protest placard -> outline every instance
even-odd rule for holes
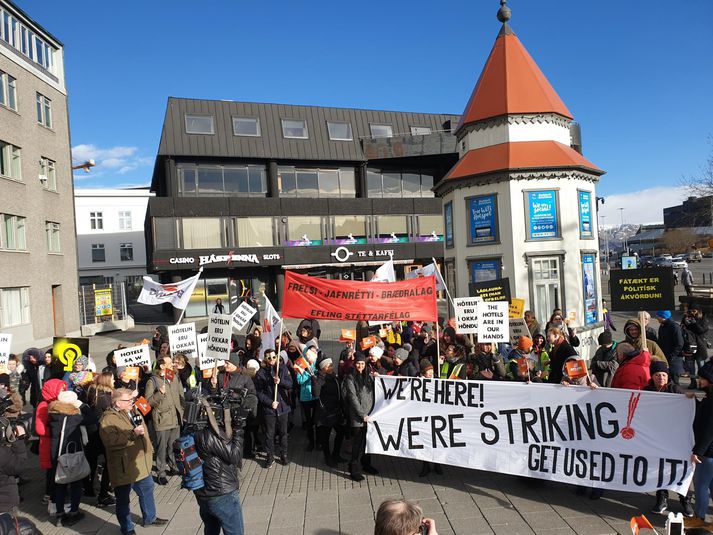
[[[59,360],[63,365],[64,371],[72,371],[74,362],[77,358],[83,355],[88,357],[89,353],[89,338],[84,338],[53,337],[52,357],[53,361]]]
[[[525,300],[520,298],[512,298],[510,302],[509,311],[509,318],[514,319],[523,317],[524,313]]]
[[[556,481],[570,484],[641,493],[666,488],[685,496],[691,482],[694,467],[689,459],[693,441],[692,425],[695,412],[694,401],[683,396],[622,389],[591,389],[585,386],[529,385],[504,381],[468,381],[386,376],[375,377],[375,402],[367,428],[367,453],[414,459],[454,466]],[[660,425],[664,414],[666,425]]]
[[[213,365],[201,367],[201,363],[205,361],[205,354],[207,346],[207,333],[197,334],[198,358],[196,363],[200,370],[204,370],[213,367]]]
[[[622,270],[610,270],[610,311],[665,310],[670,310],[675,308],[673,279],[672,268],[668,267]]]
[[[205,352],[200,363],[200,370],[204,369],[208,367],[213,367],[218,360],[218,366],[223,365],[224,361],[229,359],[230,354],[231,328],[232,320],[231,315],[214,314],[210,313],[208,319],[207,343]]]
[[[509,328],[510,342],[513,347],[517,345],[518,340],[520,336],[524,336],[531,337],[531,334],[524,319],[522,318],[516,318],[514,319],[509,319]]]
[[[470,296],[475,297],[475,296],[482,297],[484,301],[504,301],[511,302],[511,296],[509,282],[509,278],[502,278],[489,281],[476,283],[469,283],[469,292]]]
[[[505,300],[498,302],[484,302],[479,304],[477,308],[478,336],[478,342],[505,342],[509,341],[509,331],[508,304]]]
[[[145,344],[116,350],[114,354],[117,366],[130,366],[134,367],[149,366],[151,365],[151,355],[149,346]]]
[[[189,358],[197,356],[197,348],[195,323],[184,323],[182,324],[172,325],[167,327],[168,331],[170,348],[171,354],[182,353]]]
[[[468,297],[464,298],[454,298],[453,302],[456,318],[456,332],[460,334],[477,334],[478,330],[478,320],[477,316],[478,304],[483,302],[483,299],[479,297]]]
[[[10,353],[10,349],[12,338],[12,334],[6,333],[0,333],[0,366],[6,366]]]
[[[244,300],[236,309],[232,314],[232,327],[238,331],[242,330],[245,326],[255,314],[258,311]]]

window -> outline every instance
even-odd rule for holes
[[[11,144],[0,141],[0,176],[19,181],[22,180],[21,167],[21,149],[18,147]]]
[[[329,136],[330,140],[351,141],[353,140],[352,130],[350,122],[327,122]]]
[[[173,218],[165,217],[153,218],[153,238],[155,250],[168,249],[176,249],[176,226]]]
[[[119,229],[122,230],[132,230],[132,215],[131,211],[119,211],[118,215]]]
[[[36,95],[37,117],[37,122],[45,127],[52,128],[52,123],[51,100],[45,96],[37,92]]]
[[[0,38],[16,49],[31,60],[47,70],[52,71],[54,68],[54,54],[56,49],[47,43],[13,15],[7,11],[0,8]]]
[[[502,263],[501,259],[479,259],[477,260],[470,260],[468,263],[470,274],[470,282],[477,283],[490,281],[500,279],[502,275]]]
[[[288,226],[287,239],[284,244],[288,246],[309,246],[322,245],[322,223],[320,216],[293,216],[288,218]]]
[[[419,231],[417,241],[422,242],[430,242],[443,241],[443,217],[440,215],[419,215],[418,218]]]
[[[233,123],[234,135],[239,136],[254,136],[252,137],[260,136],[260,124],[258,118],[248,117],[232,117]]]
[[[302,169],[291,167],[280,167],[278,171],[278,188],[281,197],[337,198],[352,198],[356,197],[355,184],[354,168],[325,169]]]
[[[1,214],[2,228],[2,233],[0,236],[0,248],[6,250],[23,251],[27,251],[26,240],[26,217],[7,214]]]
[[[0,328],[6,328],[30,323],[29,291],[29,287],[19,287],[17,288],[0,288]]]
[[[253,217],[251,218],[236,218],[235,225],[237,240],[238,247],[271,247],[276,245],[273,229],[273,219],[269,217]]]
[[[40,180],[42,181],[43,188],[50,191],[57,191],[56,170],[56,166],[55,162],[42,156],[39,161],[40,168],[39,173]]]
[[[556,256],[554,257],[548,257],[532,258],[530,262],[531,269],[532,291],[534,295],[534,310],[536,317],[543,318],[549,318],[553,309],[562,307],[561,296],[560,257]]]
[[[61,253],[60,244],[60,224],[55,222],[46,221],[45,225],[46,231],[46,235],[47,251],[51,253]]]
[[[308,133],[306,123],[304,120],[282,119],[282,123],[283,137],[285,138],[304,139],[308,139]]]
[[[214,134],[214,118],[210,115],[192,115],[186,114],[185,119],[186,133],[191,134]]]
[[[429,174],[425,174],[416,172],[384,171],[376,169],[367,169],[367,195],[371,198],[392,198],[433,197],[434,193],[430,190],[433,186],[433,176]]]
[[[392,125],[370,124],[370,130],[372,138],[388,138],[393,137]]]
[[[417,126],[411,126],[410,128],[412,136],[413,135],[427,135],[432,133],[432,131],[430,127]]]
[[[345,216],[334,216],[334,238],[331,243],[335,245],[362,244],[367,244],[367,230],[366,217],[359,215],[349,215]]]
[[[92,244],[91,247],[92,262],[105,262],[106,258],[105,257],[105,249],[104,244]]]
[[[91,230],[103,230],[103,212],[90,212],[90,226]]]
[[[198,249],[217,248],[222,247],[224,243],[221,220],[220,218],[183,218],[181,222],[182,235],[183,239],[182,247],[188,249]]]
[[[133,252],[133,243],[120,243],[120,261],[133,261],[134,257]]]
[[[403,243],[409,241],[409,237],[407,216],[375,216],[377,228],[373,241],[375,243]]]
[[[17,111],[16,82],[15,78],[6,73],[0,71],[0,104],[16,111]]]
[[[254,165],[246,165],[242,166],[178,166],[180,193],[184,196],[246,196],[265,197],[267,190],[266,170],[264,166]]]

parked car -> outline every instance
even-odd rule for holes
[[[675,269],[684,269],[688,267],[688,264],[684,258],[684,255],[680,255],[673,257],[671,260],[671,267]]]
[[[685,256],[685,260],[690,263],[697,262],[701,262],[702,260],[702,255],[700,251],[690,251],[692,252],[688,252]]]
[[[655,257],[651,256],[641,256],[639,262],[639,267],[653,267],[656,265],[655,262]]]
[[[672,259],[669,254],[668,257],[664,256],[662,256],[656,257],[655,261],[655,265],[658,267],[672,267]]]

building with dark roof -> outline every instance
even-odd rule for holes
[[[415,266],[443,258],[443,226],[441,200],[434,197],[432,188],[458,160],[455,138],[452,133],[459,116],[325,107],[169,98],[151,186],[157,197],[149,199],[146,223],[148,269],[166,282],[185,278],[202,266],[205,272],[186,312],[187,316],[205,316],[216,298],[230,298],[233,306],[241,296],[265,292],[279,308],[285,269],[324,276],[368,281],[377,267],[393,257],[399,277]]]
[[[666,229],[692,227],[704,227],[713,226],[713,196],[706,196],[702,197],[690,197],[684,201],[680,205],[669,207],[663,209],[664,225]]]

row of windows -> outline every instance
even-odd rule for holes
[[[0,38],[19,51],[31,60],[49,71],[54,71],[54,58],[55,48],[50,45],[33,31],[9,12],[0,8]]]
[[[132,211],[118,211],[118,224],[119,230],[132,230]],[[104,215],[102,211],[96,211],[94,212],[90,212],[90,226],[91,230],[104,230]]]
[[[396,172],[382,171],[374,169],[367,169],[367,193],[369,198],[402,198],[425,197],[434,197],[432,189],[434,180],[432,175],[410,172]]]
[[[6,142],[0,140],[0,177],[6,178],[17,181],[22,181],[22,152],[21,148]],[[43,188],[49,191],[57,191],[56,162],[42,155],[38,161],[39,171],[39,178]]]
[[[266,173],[265,166],[254,165],[232,166],[183,166],[178,167],[179,187],[180,193],[185,196],[253,196],[265,197],[267,190]]]
[[[92,262],[106,262],[105,244],[101,243],[99,244],[91,244],[91,256]],[[133,261],[134,257],[133,252],[133,243],[121,243],[119,249],[121,261]]]
[[[185,114],[185,121],[186,134],[215,135],[215,121],[213,115]],[[234,136],[261,137],[260,119],[256,117],[232,117]],[[309,134],[307,123],[304,119],[281,119],[282,136],[286,139],[309,139]],[[351,123],[344,121],[327,121],[327,132],[331,141],[353,141],[353,133]],[[393,125],[369,123],[371,138],[386,138],[393,137]],[[432,133],[431,128],[424,126],[410,126],[410,135],[427,135]]]
[[[14,288],[0,288],[0,328],[7,328],[30,323],[29,287],[18,287]]]
[[[2,223],[2,228],[0,234],[0,250],[11,251],[27,251],[27,222],[26,217],[9,214],[0,214],[0,220]],[[60,224],[55,222],[45,221],[46,242],[47,252],[56,253],[61,253],[60,242]]]
[[[286,223],[282,225],[281,218],[268,217],[228,218],[153,218],[155,249],[199,249],[229,247],[253,247],[347,245],[374,243],[384,244],[418,242],[434,242],[443,240],[443,218],[439,215],[381,215],[375,216],[347,215],[343,216],[291,216],[286,218]]]
[[[279,167],[278,172],[278,189],[281,197],[335,198],[345,197],[350,198],[356,197],[354,168],[324,169],[304,169],[292,167]]]

